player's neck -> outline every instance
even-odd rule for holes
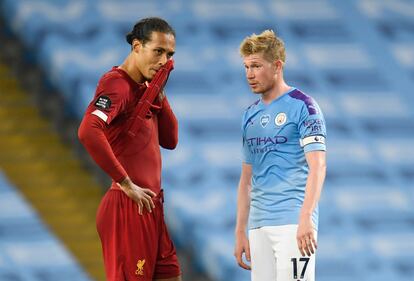
[[[130,54],[118,68],[122,69],[123,70],[136,82],[140,84],[145,82],[145,78],[144,77],[138,69],[136,65],[133,60],[133,58]]]
[[[284,80],[280,80],[282,81],[277,81],[272,88],[268,91],[264,93],[262,93],[262,99],[263,103],[268,104],[269,104],[273,101],[281,96],[293,88],[286,84]]]

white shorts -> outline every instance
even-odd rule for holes
[[[251,281],[315,281],[315,254],[303,257],[298,248],[296,239],[297,229],[297,225],[284,225],[282,226],[267,226],[255,229],[249,230],[249,237],[251,260]],[[316,238],[316,230],[315,232],[315,240]]]

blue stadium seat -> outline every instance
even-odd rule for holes
[[[208,272],[210,276],[213,280],[222,281],[230,280],[245,281],[251,280],[249,272],[238,267],[237,263],[233,255],[234,249],[234,233],[233,229],[229,230],[213,229],[205,227],[207,228],[201,228],[196,231],[195,248],[198,253],[198,262],[204,271]]]
[[[101,23],[97,17],[87,16],[91,13],[95,14],[93,1],[72,1],[64,0],[52,1],[42,0],[34,2],[21,0],[17,1],[7,1],[3,4],[5,17],[11,22],[13,30],[20,36],[29,49],[35,49],[49,36],[53,34],[59,34],[70,39],[86,39],[98,32]]]
[[[67,0],[47,1],[3,0],[0,5],[2,13],[10,29],[16,33],[62,95],[78,120],[92,98],[98,78],[114,65],[120,64],[130,49],[124,38],[138,18],[148,16],[164,16],[177,30],[176,64],[167,86],[167,94],[180,123],[180,141],[176,151],[163,151],[163,186],[166,190],[166,213],[172,234],[179,246],[195,251],[195,265],[215,280],[249,280],[249,273],[238,268],[233,257],[236,194],[241,162],[241,143],[240,126],[243,110],[259,97],[251,93],[245,80],[242,60],[238,52],[240,42],[245,36],[271,28],[283,37],[288,50],[285,77],[288,82],[314,97],[324,112],[328,129],[328,171],[325,188],[320,204],[319,246],[317,268],[319,281],[344,280],[378,281],[408,279],[413,276],[411,242],[405,250],[399,241],[413,241],[413,205],[414,156],[411,148],[414,137],[414,111],[410,108],[414,100],[414,4],[409,1],[334,0],[250,1],[227,0],[169,1],[71,1]],[[13,222],[0,213],[0,237],[7,241],[31,226],[34,240],[49,236],[23,206],[12,232],[5,225]],[[23,280],[37,280],[43,276],[54,276],[52,272],[23,277],[18,273],[2,267],[9,258],[0,250],[0,279]],[[1,191],[0,204],[21,206],[12,192]]]
[[[0,280],[10,280],[33,281],[47,280],[84,281],[91,280],[75,261],[64,246],[55,237],[48,229],[41,220],[37,214],[7,180],[0,170],[0,203],[1,207],[0,218]]]

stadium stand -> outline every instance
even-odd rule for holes
[[[166,191],[166,216],[175,241],[180,248],[191,251],[194,257],[193,266],[217,281],[248,281],[250,274],[237,267],[233,255],[236,191],[240,169],[240,123],[242,112],[254,99],[245,82],[238,47],[241,40],[249,34],[271,28],[284,38],[287,48],[286,78],[288,82],[315,97],[325,114],[328,131],[328,174],[320,206],[320,224],[317,275],[319,281],[336,280],[382,281],[389,280],[411,280],[414,275],[414,208],[414,152],[411,148],[414,140],[413,90],[414,86],[414,2],[401,0],[353,0],[347,1],[325,0],[258,1],[214,0],[175,1],[79,0],[2,0],[1,12],[10,29],[25,45],[30,54],[29,58],[43,68],[48,80],[60,93],[72,117],[79,120],[92,96],[99,76],[112,66],[120,63],[129,50],[123,36],[137,19],[144,16],[160,16],[166,18],[177,30],[176,66],[167,85],[167,92],[180,123],[180,142],[176,152],[164,151],[164,173],[163,184]]]
[[[34,106],[30,95],[23,90],[8,65],[0,62],[0,117],[2,121],[0,125],[0,165],[1,169],[7,177],[37,212],[51,232],[55,234],[88,272],[92,276],[98,280],[102,280],[104,275],[100,243],[95,227],[96,209],[103,193],[93,176],[84,169],[67,144],[65,145],[52,128],[51,123],[41,116],[39,110]],[[42,227],[32,222],[25,227],[16,220],[16,225],[12,224],[14,218],[10,218],[7,225],[0,232],[0,238],[3,233],[8,234],[3,238],[17,237],[23,241],[17,241],[10,240],[8,244],[19,243],[27,243],[27,249],[31,247],[31,237]],[[5,193],[4,201],[1,201],[0,211],[10,215],[14,206],[19,213],[19,206],[8,200]],[[26,278],[38,278],[26,280],[56,280],[56,272],[51,275],[46,272],[35,277],[25,274]],[[8,270],[18,270],[16,279],[0,279],[1,280],[20,280],[20,269],[7,263]],[[36,261],[32,252],[28,252],[27,258]],[[45,248],[39,254],[47,256],[49,250]],[[24,248],[21,255],[26,255]],[[1,52],[1,62],[3,58],[3,52]],[[52,262],[49,267],[54,268]],[[64,272],[62,267],[59,272]],[[21,231],[21,235],[16,235]]]
[[[1,208],[0,217],[0,280],[8,281],[15,280],[29,281],[52,280],[72,280],[87,281],[91,280],[75,260],[73,256],[45,225],[37,213],[26,201],[22,196],[8,180],[0,170],[0,204]]]

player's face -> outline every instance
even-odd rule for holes
[[[270,62],[263,57],[263,54],[253,54],[244,57],[244,64],[246,73],[246,77],[252,92],[259,94],[265,93],[271,89],[275,83],[276,79],[276,71],[275,64]]]
[[[152,32],[151,36],[151,40],[147,42],[143,45],[139,45],[137,53],[136,51],[137,58],[136,60],[138,69],[144,77],[145,79],[150,81],[161,66],[165,64],[173,55],[175,51],[175,38],[173,34],[170,34],[158,32]]]

